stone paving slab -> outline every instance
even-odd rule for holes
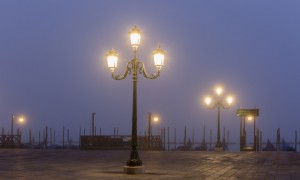
[[[174,180],[225,179],[233,180],[240,179],[272,179],[276,180],[295,179],[300,179],[300,153],[292,152],[211,152],[189,151],[140,151],[139,153],[145,167],[145,174],[133,175],[123,174],[123,167],[126,161],[129,157],[129,151],[92,151],[70,150],[45,150],[11,149],[0,149],[0,179],[80,179],[127,180],[134,180],[138,179],[149,180],[158,180],[162,179],[169,180]]]

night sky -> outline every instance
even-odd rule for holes
[[[133,58],[133,52],[130,44],[128,32],[135,24],[142,32],[142,43],[138,51],[139,60],[144,61],[148,72],[155,73],[152,52],[160,45],[166,52],[165,64],[159,78],[155,80],[149,80],[140,75],[138,81],[138,132],[144,134],[147,125],[146,121],[147,111],[160,115],[160,123],[154,125],[153,134],[157,133],[159,127],[170,127],[173,133],[175,127],[183,135],[183,127],[187,126],[189,138],[194,127],[196,139],[202,139],[202,129],[204,125],[213,131],[213,140],[216,140],[217,118],[217,110],[207,110],[203,102],[204,95],[213,94],[215,85],[221,84],[224,88],[224,95],[231,94],[236,98],[231,109],[221,111],[221,127],[230,131],[230,140],[239,144],[239,119],[236,115],[237,108],[260,108],[260,115],[257,119],[257,126],[263,133],[264,142],[268,139],[275,140],[277,127],[281,129],[281,137],[293,142],[295,130],[300,130],[300,121],[298,111],[300,99],[300,50],[300,10],[300,1],[294,0],[262,0],[241,1],[235,0],[221,1],[209,0],[205,1],[193,0],[186,1],[160,0],[143,1],[137,0],[93,0],[86,1],[72,0],[45,0],[41,1],[1,0],[0,5],[0,127],[5,128],[5,132],[10,131],[11,114],[26,116],[26,124],[16,124],[16,128],[21,128],[25,137],[31,128],[35,137],[46,126],[56,129],[58,139],[63,126],[70,129],[73,140],[77,141],[79,127],[86,128],[86,134],[90,133],[91,112],[96,112],[95,121],[98,134],[100,126],[103,134],[113,134],[114,128],[119,128],[119,134],[131,134],[132,84],[131,75],[122,81],[114,81],[107,66],[105,55],[112,47],[119,53],[119,66],[117,73],[122,74],[125,68],[125,64]],[[246,126],[252,133],[253,123]],[[183,140],[180,135],[177,140]]]

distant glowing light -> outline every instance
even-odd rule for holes
[[[205,103],[208,107],[209,108],[214,109],[216,107],[220,107],[220,106],[227,109],[228,107],[229,109],[234,102],[235,101],[233,96],[230,95],[226,97],[226,99],[221,98],[221,94],[223,93],[223,89],[222,86],[216,86],[216,88],[214,90],[217,95],[218,96],[216,100],[215,99],[210,97],[210,96],[205,97],[204,101]],[[213,106],[210,104],[214,103]]]
[[[17,122],[21,124],[25,123],[25,118],[26,117],[22,116],[18,118],[17,117]]]
[[[205,103],[208,105],[210,105],[212,100],[210,97],[206,97],[205,99]]]
[[[230,106],[232,104],[233,100],[233,99],[230,95],[227,99],[227,102]]]
[[[157,117],[155,117],[153,118],[154,122],[158,122],[159,120],[159,118]]]
[[[216,90],[217,95],[220,96],[221,95],[223,91],[222,87],[217,87]]]

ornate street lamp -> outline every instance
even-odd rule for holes
[[[231,106],[233,102],[233,97],[231,96],[229,96],[226,98],[227,104],[224,104],[224,103],[221,98],[221,95],[223,91],[222,87],[217,87],[215,90],[215,91],[217,95],[217,100],[213,101],[211,97],[207,96],[204,100],[206,105],[208,109],[213,109],[217,108],[218,110],[218,126],[217,139],[217,143],[215,149],[217,151],[223,151],[223,147],[220,140],[220,110],[221,108],[225,109],[229,109]]]
[[[142,173],[144,172],[141,159],[140,160],[137,148],[137,89],[137,84],[138,74],[141,74],[148,79],[156,79],[160,74],[161,69],[164,63],[164,58],[165,54],[163,50],[159,47],[153,52],[154,60],[154,64],[156,68],[157,72],[154,74],[147,74],[144,63],[137,59],[137,50],[140,45],[141,39],[141,32],[136,26],[129,32],[131,45],[133,49],[134,55],[133,59],[127,63],[125,71],[123,75],[115,75],[115,70],[117,69],[118,55],[116,51],[112,50],[107,53],[107,58],[108,68],[110,69],[113,79],[118,80],[122,80],[126,78],[128,74],[132,74],[133,88],[133,95],[132,118],[132,133],[131,148],[130,157],[128,161],[126,162],[126,166],[124,166],[124,172],[129,174]]]

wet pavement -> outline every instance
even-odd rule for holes
[[[114,180],[118,179],[131,180],[141,179],[146,180],[156,180],[165,179],[169,180],[202,179],[289,179],[300,179],[300,153],[292,152],[211,152],[189,151],[139,151],[145,170],[145,174],[130,175],[123,173],[123,167],[129,156],[129,151],[92,151],[70,150],[51,150],[17,149],[0,149],[0,179],[93,179]]]

